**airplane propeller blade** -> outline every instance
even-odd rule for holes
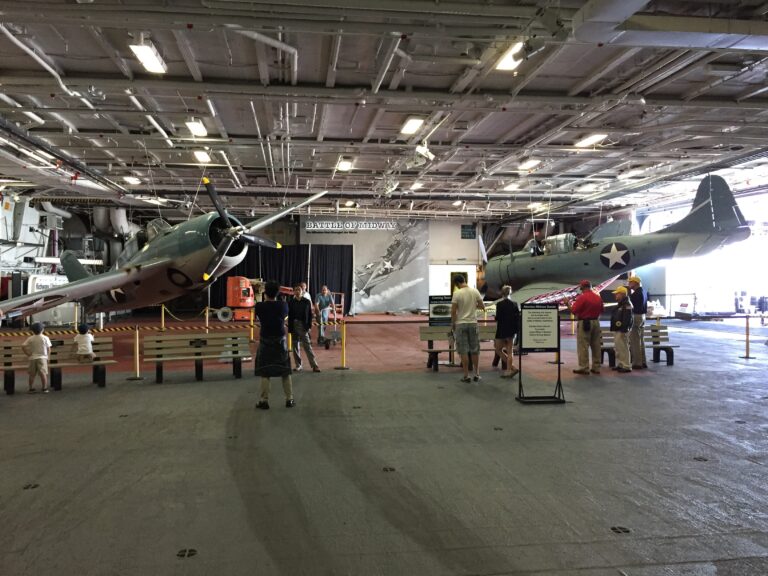
[[[257,245],[272,248],[282,248],[281,244],[270,239],[256,235],[244,233],[240,235],[240,239],[251,245]]]
[[[231,226],[231,222],[219,195],[218,195],[213,184],[207,177],[203,177],[202,182],[207,190],[208,194],[218,213],[226,222],[227,226]]]
[[[236,238],[228,235],[221,240],[213,257],[209,263],[203,275],[203,281],[207,281],[211,278],[218,268],[230,247],[234,243]]]
[[[327,194],[327,190],[318,193],[296,204],[286,207],[278,212],[264,217],[260,219],[245,225],[246,233],[251,234],[282,218],[291,212],[308,204]]]

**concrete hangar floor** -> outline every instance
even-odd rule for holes
[[[166,369],[166,383],[154,384],[152,366],[143,365],[145,381],[131,383],[130,332],[116,346],[124,361],[109,373],[106,389],[89,384],[88,374],[65,374],[62,393],[26,395],[23,379],[17,395],[0,397],[0,574],[9,576],[70,575],[349,575],[462,574],[589,576],[712,575],[768,575],[768,353],[766,328],[753,327],[752,358],[747,361],[741,325],[669,321],[671,338],[678,345],[673,366],[650,363],[650,369],[621,376],[605,368],[600,376],[574,376],[575,346],[569,328],[563,327],[563,379],[566,405],[522,405],[514,400],[516,386],[490,370],[491,353],[481,355],[483,381],[463,385],[457,367],[428,371],[416,324],[389,322],[348,325],[348,371],[338,371],[340,347],[317,351],[322,372],[295,374],[296,408],[284,409],[279,382],[273,382],[271,411],[254,411],[258,386],[249,363],[241,380],[234,380],[227,366],[206,368],[205,381],[195,382],[189,363]],[[527,394],[550,393],[557,373],[551,355],[528,355],[522,360]]]

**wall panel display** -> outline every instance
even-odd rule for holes
[[[352,244],[354,248],[354,300],[353,309],[354,313],[396,311],[428,308],[428,261],[429,239],[428,225],[425,221],[336,219],[330,218],[302,218],[301,229],[301,244]]]

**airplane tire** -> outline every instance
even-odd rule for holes
[[[217,317],[219,321],[224,322],[229,322],[233,319],[234,313],[232,309],[228,307],[224,307],[217,310]]]

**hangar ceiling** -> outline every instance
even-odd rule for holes
[[[330,192],[310,209],[313,214],[517,220],[541,213],[572,220],[629,206],[658,207],[692,197],[696,176],[711,170],[739,167],[726,176],[741,195],[761,191],[768,174],[768,21],[768,1],[529,0],[461,1],[393,0],[288,0],[44,1],[0,2],[0,185],[4,191],[75,207],[103,203],[134,206],[136,216],[157,214],[158,205],[179,216],[191,206],[211,208],[198,183],[203,172],[212,178],[233,214],[257,215],[322,189]],[[130,45],[158,53],[166,72],[148,73]],[[192,135],[188,121],[203,124],[205,136]],[[659,186],[682,179],[683,187]],[[401,132],[409,118],[415,131]]]

